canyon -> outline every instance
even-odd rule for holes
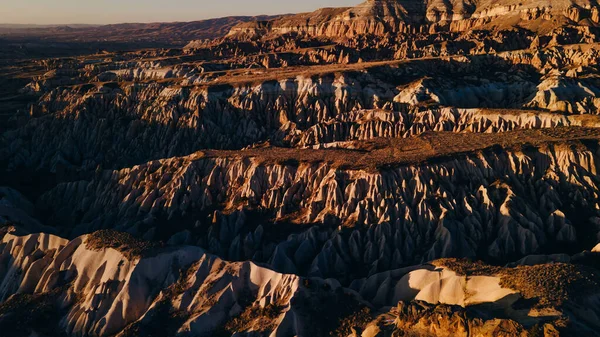
[[[8,336],[337,336],[348,337],[417,336],[599,336],[600,326],[600,4],[592,0],[526,1],[450,0],[370,0],[351,8],[323,8],[314,12],[266,17],[235,17],[192,23],[60,28],[9,28],[8,39],[26,38],[36,43],[36,51],[0,48],[0,330]],[[81,46],[63,51],[46,44],[68,42],[74,35],[82,39]],[[112,47],[94,51],[96,35],[105,33]]]

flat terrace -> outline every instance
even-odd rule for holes
[[[185,158],[192,160],[198,160],[206,158],[252,158],[265,165],[275,164],[326,163],[341,169],[360,170],[374,172],[387,167],[422,164],[445,160],[486,150],[495,149],[501,149],[519,151],[525,151],[549,145],[563,145],[583,146],[583,141],[600,141],[600,128],[576,127],[561,127],[550,129],[522,130],[492,134],[470,133],[432,132],[425,133],[418,137],[403,139],[394,139],[382,138],[366,141],[354,141],[335,144],[337,147],[326,149],[300,149],[273,147],[268,146],[237,151],[208,150],[195,153]]]
[[[403,66],[412,64],[417,65],[422,62],[441,60],[446,61],[458,61],[471,58],[484,57],[504,57],[521,53],[531,53],[531,49],[522,49],[489,54],[459,55],[451,55],[393,60],[386,59],[384,60],[345,64],[330,64],[282,67],[269,69],[259,68],[233,67],[233,69],[207,71],[202,74],[207,78],[205,83],[184,86],[203,88],[224,85],[254,85],[270,81],[295,78],[300,76],[306,77],[345,73],[360,72],[378,68]],[[64,58],[78,61],[82,63],[90,62],[100,65],[105,65],[113,63],[112,59],[119,58],[118,62],[133,62],[165,61],[171,66],[178,65],[201,66],[207,63],[211,64],[216,63],[223,64],[240,65],[237,58],[225,58],[217,60],[207,61],[193,54],[170,56],[143,55],[138,52],[145,51],[152,52],[152,48],[136,52],[116,53],[93,54],[76,57]],[[261,56],[284,53],[303,53],[312,49],[320,49],[327,50],[336,46],[329,43],[318,46],[274,52],[262,52],[255,54],[250,54],[245,56]],[[158,83],[178,87],[183,86],[184,78],[170,78],[166,79],[147,79],[134,81],[136,83]],[[580,44],[566,45],[558,47],[567,50],[580,50],[584,52],[594,49],[600,49],[600,43],[593,43],[589,44]],[[127,85],[134,82],[122,81],[118,85]],[[89,84],[103,85],[103,82],[89,82]]]
[[[444,61],[458,61],[466,59],[481,57],[505,57],[512,54],[525,53],[533,52],[528,49],[521,50],[507,51],[495,54],[455,55],[451,55],[392,60],[386,60],[344,64],[331,64],[300,66],[294,66],[268,69],[260,68],[253,69],[243,68],[225,70],[209,71],[204,73],[205,76],[213,76],[213,78],[207,78],[208,82],[193,86],[200,88],[222,85],[254,85],[270,81],[295,78],[300,76],[305,77],[320,76],[333,74],[359,72],[377,68],[405,66],[422,62],[439,60]],[[600,49],[600,44],[594,43],[595,44],[577,45],[567,45],[559,47],[567,50],[575,49],[586,51],[593,49]],[[177,78],[170,79],[158,80],[149,79],[137,82],[155,82],[179,86],[183,79]],[[305,48],[304,50],[312,49],[331,48],[331,45],[311,48]],[[219,61],[235,64],[236,60],[230,59]],[[204,62],[192,62],[188,64],[201,64]],[[291,51],[285,51],[286,54]]]

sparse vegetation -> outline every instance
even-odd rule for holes
[[[337,337],[346,337],[352,333],[353,328],[359,331],[364,330],[367,325],[373,320],[373,315],[370,308],[366,307],[361,308],[363,309],[358,310],[339,320],[339,327],[329,335]]]
[[[497,273],[503,268],[495,266],[491,266],[481,261],[473,261],[466,259],[449,259],[441,259],[433,262],[434,265],[439,266],[443,266],[448,268],[455,272],[459,275],[466,276],[472,276],[493,275]]]
[[[127,233],[110,230],[101,230],[88,235],[85,243],[87,248],[93,250],[98,251],[109,248],[117,250],[126,256],[131,259],[144,257],[153,255],[163,246],[158,243],[145,241],[138,239]]]
[[[253,331],[264,332],[272,330],[276,327],[277,320],[283,311],[284,307],[277,304],[269,304],[264,307],[254,304],[256,305],[249,306],[243,311],[241,315],[230,320],[225,326],[225,330],[232,334],[238,332],[243,332],[251,330]]]
[[[389,167],[424,163],[430,161],[435,161],[499,147],[503,149],[510,148],[517,150],[525,148],[534,149],[550,142],[561,143],[600,138],[600,129],[594,128],[572,127],[557,128],[552,132],[545,130],[518,130],[502,133],[473,133],[427,132],[418,137],[398,139],[377,138],[366,141],[354,142],[349,142],[332,149],[302,149],[275,147],[263,148],[255,148],[238,151],[209,150],[203,151],[203,158],[221,158],[234,157],[255,158],[261,165],[271,165],[275,164],[297,166],[303,163],[327,163],[334,167],[349,170],[363,170],[371,172],[376,172],[385,167]]]
[[[501,286],[514,289],[520,292],[526,299],[536,299],[538,302],[538,306],[553,305],[562,305],[565,301],[572,300],[576,300],[589,295],[598,293],[600,288],[599,280],[600,276],[597,270],[582,266],[559,263],[553,263],[544,265],[528,266],[519,266],[515,268],[504,268],[499,274],[501,277]]]
[[[406,302],[400,301],[398,305],[390,311],[390,316],[394,321],[392,330],[395,332],[400,332],[399,336],[437,336],[437,334],[431,333],[422,333],[430,327],[435,327],[435,331],[439,331],[441,336],[510,336],[529,337],[532,332],[538,331],[538,328],[532,329],[528,329],[518,322],[511,319],[482,317],[479,311],[468,308],[444,304],[432,304],[421,301],[414,301]]]
[[[437,266],[443,266],[455,271],[458,275],[471,276],[498,276],[501,280],[501,286],[519,291],[527,299],[533,299],[537,302],[536,306],[559,306],[569,300],[575,300],[588,295],[598,293],[600,288],[598,270],[593,268],[581,265],[558,263],[553,263],[531,266],[518,266],[514,268],[508,268],[488,265],[480,261],[473,262],[466,259],[441,259],[432,263]]]

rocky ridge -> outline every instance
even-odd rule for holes
[[[0,295],[7,301],[0,305],[0,313],[11,307],[14,313],[12,319],[33,323],[36,317],[23,316],[18,309],[35,300],[23,295],[34,291],[36,303],[63,308],[59,322],[52,322],[70,335],[128,336],[151,331],[176,335],[226,335],[229,331],[265,334],[306,336],[327,334],[326,328],[337,333],[345,331],[351,335],[374,336],[377,331],[402,331],[406,326],[415,331],[433,329],[425,322],[432,313],[431,305],[441,304],[435,311],[437,325],[449,334],[504,330],[526,335],[527,331],[518,321],[535,320],[535,310],[551,313],[538,330],[558,333],[562,319],[571,314],[572,320],[589,318],[592,313],[566,307],[522,308],[509,314],[510,318],[498,320],[481,320],[466,311],[473,307],[508,307],[524,296],[521,292],[502,286],[509,277],[495,273],[474,276],[462,275],[447,267],[437,268],[432,265],[423,265],[374,276],[362,282],[358,291],[342,287],[336,281],[279,274],[253,263],[227,263],[194,247],[182,247],[175,250],[150,252],[132,256],[126,248],[104,246],[111,233],[85,235],[70,241],[44,234],[18,236],[9,230],[3,237],[1,243]],[[387,286],[395,289],[394,298],[402,301],[393,309],[364,300],[363,296],[377,293],[380,299]],[[348,307],[345,314],[327,314],[327,308],[313,305],[333,300]],[[23,326],[9,326],[5,316],[0,325],[9,331],[31,333],[45,321]],[[580,304],[597,301],[597,293],[590,297],[586,299],[572,298]],[[344,322],[361,317],[361,326],[347,327]],[[388,277],[398,280],[396,285],[375,280]],[[579,282],[589,287],[591,280],[583,278]],[[563,268],[558,264],[546,266],[551,270]],[[313,324],[329,318],[329,324]],[[515,273],[510,267],[503,273]],[[573,331],[584,328],[575,326]],[[457,287],[465,292],[456,292]]]
[[[328,150],[252,151],[245,154],[207,151],[186,157],[152,162],[118,171],[107,171],[92,180],[61,184],[41,197],[40,202],[57,217],[52,222],[65,227],[66,233],[85,233],[106,228],[116,228],[150,240],[170,235],[174,243],[195,243],[231,260],[251,259],[266,262],[281,272],[346,279],[445,257],[486,257],[494,261],[506,261],[557,247],[577,246],[587,237],[592,248],[600,238],[595,230],[600,220],[597,183],[597,141],[530,145],[521,148],[506,144],[511,150],[487,150],[484,136],[474,143],[482,146],[483,152],[458,142],[449,154],[442,151],[455,137],[440,138],[432,136],[419,142],[400,142],[390,148],[384,140],[384,147],[369,154],[347,149],[336,158]],[[303,234],[294,234],[293,224],[308,225]],[[167,232],[159,224],[170,219],[174,222]],[[518,133],[507,133],[508,138],[526,139]],[[543,134],[532,133],[530,137],[542,141]],[[468,154],[460,158],[449,158],[461,151]],[[426,148],[430,148],[430,154],[419,158]],[[281,232],[276,237],[268,237],[271,231]],[[577,129],[564,129],[567,136]],[[408,149],[398,153],[393,148]],[[326,227],[309,225],[325,223]]]
[[[294,16],[287,16],[269,21],[243,23],[233,28],[228,35],[247,35],[284,34],[292,32],[316,36],[347,38],[367,34],[380,35],[394,33],[436,32],[441,31],[461,32],[489,27],[502,26],[498,22],[508,22],[526,27],[535,27],[541,30],[550,23],[556,24],[557,21],[579,23],[585,20],[592,26],[600,22],[599,9],[596,2],[587,0],[533,1],[524,2],[506,1],[499,3],[491,1],[432,1],[369,0],[352,8],[329,8]]]

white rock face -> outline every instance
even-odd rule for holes
[[[493,303],[517,293],[515,290],[507,289],[500,286],[500,278],[496,276],[462,276],[447,268],[436,268],[431,265],[404,268],[374,275],[368,278],[354,281],[350,287],[358,292],[361,296],[377,306],[385,306],[396,305],[399,301],[409,302],[413,300],[423,301],[434,304],[456,305],[465,307],[485,303]],[[514,300],[518,299],[517,295]]]
[[[154,256],[134,257],[111,248],[90,249],[86,243],[88,236],[83,236],[71,241],[45,234],[17,236],[8,232],[0,242],[0,301],[4,301],[14,294],[39,294],[59,291],[56,300],[67,310],[59,326],[72,336],[109,336],[126,334],[129,328],[150,323],[165,304],[183,317],[173,335],[209,334],[249,308],[264,308],[277,305],[277,314],[247,322],[249,329],[265,327],[271,336],[285,335],[312,336],[316,332],[309,304],[322,298],[349,296],[357,303],[364,303],[362,296],[377,307],[386,306],[390,302],[421,300],[429,303],[468,306],[485,303],[495,303],[509,295],[519,296],[515,291],[500,287],[498,277],[492,276],[465,277],[445,268],[435,268],[430,265],[418,266],[374,276],[353,284],[356,291],[343,288],[334,280],[306,279],[293,275],[281,274],[249,262],[239,263],[226,262],[207,254],[199,248],[185,247],[158,252]],[[165,324],[170,321],[163,316]]]
[[[210,332],[228,319],[230,310],[239,310],[240,296],[256,296],[252,302],[264,307],[274,302],[286,305],[275,325],[279,326],[286,316],[289,309],[289,301],[298,289],[299,276],[278,274],[250,263],[229,264],[206,254],[199,248],[187,247],[145,258],[130,258],[111,248],[95,251],[86,247],[86,236],[80,237],[70,242],[51,235],[38,234],[21,237],[6,233],[0,244],[0,281],[0,300],[4,301],[13,294],[26,293],[44,293],[61,288],[60,299],[69,310],[61,323],[67,333],[74,335],[97,336],[111,336],[121,331],[128,325],[141,319],[162,300],[171,301],[176,308],[190,313],[188,320],[181,329],[199,333]],[[168,289],[178,282],[182,283],[182,289],[172,297],[165,297]],[[293,328],[287,323],[282,329]],[[180,270],[186,271],[184,275],[179,275]]]

